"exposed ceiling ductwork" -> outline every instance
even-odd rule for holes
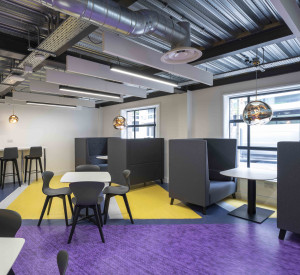
[[[135,36],[138,37],[144,35],[151,35],[161,40],[169,42],[171,45],[171,51],[166,53],[162,58],[162,62],[174,64],[187,63],[197,59],[201,56],[201,51],[191,47],[190,32],[190,26],[188,22],[176,22],[169,18],[151,10],[143,10],[133,11],[121,6],[115,2],[111,0],[102,1],[98,0],[36,0],[38,2],[51,8],[69,15],[80,18],[98,26],[107,28],[125,35]]]

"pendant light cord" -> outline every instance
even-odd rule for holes
[[[256,69],[256,100],[257,102],[257,97],[258,93],[257,88],[258,87],[257,82],[258,82],[257,75],[257,66]]]

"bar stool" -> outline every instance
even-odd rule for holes
[[[18,158],[18,149],[19,148],[15,147],[4,148],[4,153],[3,157],[0,158],[1,165],[1,169],[0,173],[2,181],[2,189],[4,188],[5,178],[5,177],[13,175],[13,181],[15,185],[15,171],[17,174],[19,186],[21,186],[19,171],[17,160]],[[6,173],[6,166],[8,162],[12,162],[13,169],[13,173]]]
[[[40,146],[37,147],[32,147],[31,146],[29,155],[26,155],[25,158],[25,171],[24,182],[26,182],[27,174],[28,172],[28,186],[30,183],[31,173],[36,173],[36,182],[38,179],[38,172],[43,173],[42,162],[41,163],[42,151],[42,147]],[[31,171],[32,165],[32,160],[35,160],[36,162],[36,170]],[[29,168],[29,172],[27,169],[28,165],[28,161],[30,161]],[[38,171],[38,170],[38,163],[39,161],[40,171]]]

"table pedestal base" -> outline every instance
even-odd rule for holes
[[[252,221],[257,223],[261,223],[264,221],[276,211],[274,211],[262,208],[256,207],[256,213],[254,214],[249,214],[248,211],[248,206],[249,205],[245,204],[240,207],[228,213],[229,215]]]

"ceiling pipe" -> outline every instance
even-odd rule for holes
[[[190,47],[191,43],[190,38],[190,28],[189,23],[185,22],[186,24],[178,23],[168,17],[162,15],[155,11],[149,10],[145,10],[133,11],[120,5],[112,0],[40,0],[35,0],[39,3],[58,11],[62,12],[75,17],[80,18],[98,26],[107,28],[111,30],[116,31],[124,35],[134,36],[151,35],[159,39],[170,43],[172,49],[186,47]]]

